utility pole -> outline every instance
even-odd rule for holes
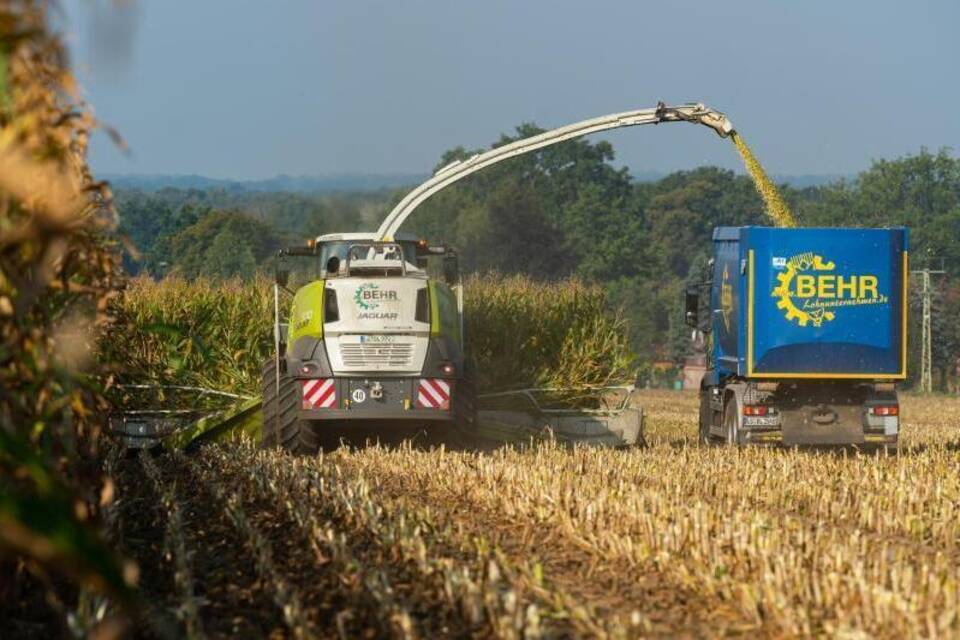
[[[932,296],[931,275],[939,275],[947,273],[943,268],[943,260],[940,259],[940,269],[932,270],[928,266],[923,269],[911,271],[911,275],[919,273],[922,277],[922,322],[921,369],[920,390],[923,394],[932,392],[932,315],[931,302]]]

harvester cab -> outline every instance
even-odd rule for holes
[[[463,340],[463,296],[456,253],[448,247],[429,244],[410,235],[400,234],[388,240],[377,240],[373,234],[325,234],[307,245],[280,251],[275,290],[275,356],[265,364],[263,384],[264,444],[308,453],[327,443],[334,444],[343,439],[407,437],[420,430],[469,429],[475,420],[472,382],[467,371]],[[294,290],[290,289],[289,258],[303,258],[306,268],[294,272],[306,282]],[[288,316],[284,320],[280,302],[283,291],[293,295]]]

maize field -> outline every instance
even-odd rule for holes
[[[638,397],[647,412],[647,449],[566,449],[546,440],[518,448],[463,450],[370,447],[299,458],[246,443],[209,446],[191,454],[169,453],[120,461],[112,536],[141,569],[140,585],[149,606],[144,635],[200,637],[506,637],[808,636],[869,637],[944,636],[960,633],[957,570],[960,559],[959,400],[949,398],[903,397],[904,423],[900,453],[712,447],[695,442],[697,404],[694,395],[647,391]]]
[[[147,278],[132,279],[113,307],[116,320],[100,344],[101,359],[124,364],[117,377],[124,382],[188,385],[259,396],[263,363],[273,350],[273,283],[262,277],[246,283],[238,280],[223,282],[169,278],[158,282]],[[466,279],[464,290],[466,349],[475,363],[479,388],[492,391],[522,387],[577,387],[619,384],[631,377],[633,360],[623,315],[610,307],[603,288],[571,279],[547,284],[522,276],[485,275]],[[290,306],[288,297],[281,302],[282,308]]]

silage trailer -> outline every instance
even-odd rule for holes
[[[705,442],[725,441],[732,444],[781,443],[788,445],[879,445],[895,449],[899,433],[899,406],[896,385],[907,377],[908,229],[720,227],[713,234],[714,254],[704,281],[686,290],[686,322],[706,337],[708,365],[700,390],[700,438]]]

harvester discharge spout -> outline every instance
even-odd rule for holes
[[[461,161],[457,161],[441,169],[433,176],[406,195],[394,208],[380,226],[376,235],[380,240],[387,240],[393,237],[404,222],[415,209],[430,196],[473,173],[498,162],[582,136],[618,128],[667,122],[688,122],[707,126],[724,138],[735,134],[734,127],[724,114],[699,103],[690,103],[677,106],[669,106],[660,101],[657,107],[639,110],[617,113],[578,122],[494,148]]]
[[[720,137],[725,138],[736,132],[732,123],[723,113],[713,110],[701,103],[684,105],[679,107],[670,107],[659,101],[656,110],[656,114],[660,122],[683,121],[702,124],[714,130]]]

